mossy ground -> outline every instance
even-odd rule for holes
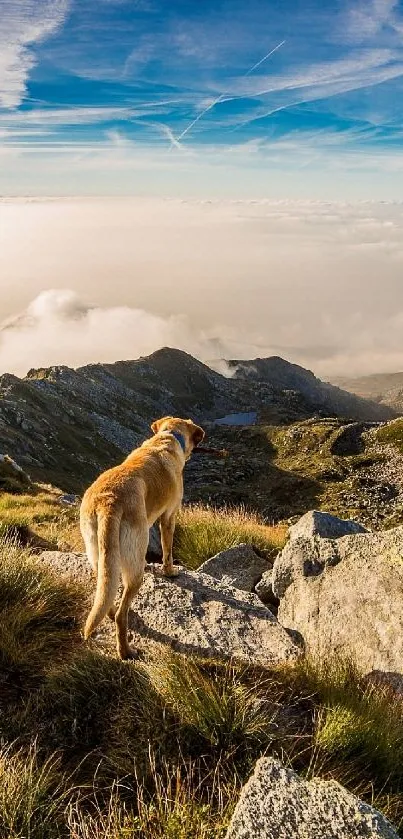
[[[377,438],[379,442],[391,444],[401,453],[403,453],[403,419],[398,419],[380,427],[377,432]]]

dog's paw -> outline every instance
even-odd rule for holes
[[[176,577],[180,574],[181,568],[177,566],[172,566],[165,569],[163,565],[155,566],[154,572],[157,576],[170,577]]]

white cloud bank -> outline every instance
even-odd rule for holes
[[[151,199],[15,200],[0,201],[0,268],[2,295],[0,301],[0,370],[22,375],[31,367],[59,364],[75,365],[139,357],[165,345],[177,346],[207,361],[223,356],[244,358],[277,354],[308,367],[321,376],[403,370],[403,204],[367,202],[359,204],[293,201],[251,201],[193,202]]]
[[[74,291],[67,289],[50,289],[39,294],[18,317],[7,319],[0,327],[0,371],[8,370],[23,376],[28,367],[42,367],[57,364],[67,364],[74,367],[91,362],[100,361],[105,363],[149,354],[161,346],[180,346],[197,357],[207,358],[216,347],[202,331],[194,331],[184,315],[175,315],[165,318],[140,309],[123,306],[103,308],[86,304]]]

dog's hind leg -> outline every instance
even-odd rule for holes
[[[94,602],[85,624],[84,633],[85,640],[91,635],[106,615],[111,613],[114,617],[113,606],[114,600],[118,589],[120,572],[120,547],[119,543],[120,517],[111,517],[107,515],[99,515],[98,520],[98,557],[97,582]]]
[[[128,641],[128,613],[131,602],[139,590],[143,579],[149,536],[148,521],[144,518],[143,522],[134,524],[127,521],[122,521],[120,532],[120,547],[123,588],[123,595],[115,616],[117,651],[122,660],[136,657],[136,652],[130,648]]]
[[[173,562],[172,547],[173,549],[173,539],[175,528],[176,511],[171,514],[164,513],[161,517],[160,522],[161,543],[163,552],[162,569],[162,573],[167,576],[176,576],[178,573],[178,569],[174,567]]]

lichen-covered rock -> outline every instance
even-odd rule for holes
[[[312,510],[303,515],[289,530],[289,540],[284,548],[275,559],[273,570],[265,573],[256,587],[256,591],[263,600],[272,592],[278,598],[282,598],[293,581],[300,576],[317,576],[328,565],[332,566],[338,562],[338,555],[335,541],[347,535],[368,532],[365,527],[358,522],[350,520],[344,520],[322,511]]]
[[[88,584],[94,583],[94,578],[90,564],[85,553],[54,551],[44,551],[38,556],[38,561],[42,562],[47,565],[62,576],[67,575],[72,578],[81,583]]]
[[[302,536],[289,541],[284,548],[276,558],[270,577],[273,592],[279,598],[283,598],[287,590],[295,580],[301,577],[314,577],[321,573],[326,565],[335,565],[339,560],[336,544],[336,540],[322,539],[316,537],[308,538]]]
[[[243,789],[226,835],[226,839],[398,839],[398,835],[381,813],[349,793],[338,782],[316,779],[306,782],[293,771],[284,767],[280,761],[264,757],[257,762],[254,773]]]
[[[251,545],[242,543],[227,550],[220,552],[203,563],[198,570],[213,577],[224,581],[237,588],[250,592],[263,574],[272,568],[272,563],[257,554]]]

